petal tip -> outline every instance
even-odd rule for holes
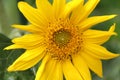
[[[12,25],[10,26],[14,28],[16,27],[16,24],[14,24]]]
[[[10,45],[6,47],[2,50],[8,50],[15,49],[15,46],[14,48],[15,45]]]
[[[120,55],[120,54],[115,54],[115,57],[119,57]]]
[[[111,27],[110,26],[109,32],[113,33],[113,35],[118,35],[116,34],[118,33],[114,32],[116,24],[115,22]]]
[[[19,1],[21,2],[18,2],[18,6],[27,2],[21,1]]]
[[[2,50],[10,50],[9,47],[10,46],[6,47]]]
[[[12,72],[13,71],[12,66],[9,66],[7,69],[8,72]]]
[[[101,78],[103,78],[103,74],[102,74],[98,76]]]
[[[18,29],[23,25],[21,25],[14,24],[10,26],[13,28],[17,28]]]
[[[114,15],[110,15],[112,19],[113,18],[117,16],[115,13]]]
[[[18,2],[18,7],[21,12],[21,9],[25,7],[27,4],[27,3],[23,1],[19,1],[21,2]]]

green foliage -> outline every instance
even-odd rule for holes
[[[8,66],[10,66],[15,60],[17,58],[25,51],[23,49],[11,50],[5,51],[7,50],[2,50],[7,46],[8,46],[12,44],[11,40],[2,34],[0,34],[0,80],[33,80],[34,79],[34,75],[33,70],[30,69],[25,71],[17,72],[8,72],[7,70]]]

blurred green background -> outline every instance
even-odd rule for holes
[[[20,36],[26,32],[20,31],[21,30],[11,28],[11,25],[14,24],[26,24],[28,23],[26,19],[24,17],[19,11],[17,7],[17,3],[20,1],[25,1],[34,6],[35,6],[35,1],[33,0],[0,0],[0,80],[34,80],[35,74],[37,67],[37,65],[34,67],[28,70],[20,72],[7,72],[6,69],[17,57],[21,55],[24,50],[17,50],[3,51],[3,49],[4,47],[9,45],[12,44],[11,41],[11,39],[15,37]],[[107,30],[108,30],[110,26],[114,23],[116,23],[116,32],[119,34],[116,36],[112,36],[110,40],[107,43],[103,44],[109,51],[117,53],[120,53],[120,0],[101,0],[100,2],[90,16],[95,15],[102,15],[111,14],[115,14],[119,15],[115,18],[111,20],[107,21],[103,23],[101,23],[93,27],[94,29]],[[92,74],[93,80],[120,80],[120,57],[117,58],[105,61],[103,61],[103,72],[104,76],[103,79],[102,79],[98,77],[93,73]],[[49,0],[51,1],[53,0]]]

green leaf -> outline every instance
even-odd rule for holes
[[[12,64],[15,60],[16,59],[26,50],[21,49],[13,50],[7,50],[9,51],[3,50],[3,49],[8,46],[12,44],[11,40],[2,34],[0,34],[0,80],[33,80],[29,78],[33,78],[30,76],[30,72],[33,76],[33,74],[31,70],[29,70],[22,72],[18,73],[20,72],[11,72],[13,73],[7,72],[7,67]],[[21,79],[18,79],[19,78]]]

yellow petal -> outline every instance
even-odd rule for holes
[[[45,53],[44,54],[45,48],[46,47],[38,47],[40,48],[31,49],[33,50],[28,50],[21,55],[9,68],[8,66],[8,71],[16,71],[25,70],[33,66],[40,61],[43,57]]]
[[[83,51],[87,54],[88,54],[96,58],[101,59],[109,59],[114,58],[119,56],[119,54],[114,54],[110,52],[107,50],[105,50],[107,49],[103,47],[95,44],[87,43],[86,43],[85,47],[84,45],[85,51]]]
[[[71,61],[69,60],[67,60],[63,62],[62,67],[64,75],[66,79],[67,80],[83,80],[83,79],[80,74],[77,70],[73,65]]]
[[[35,25],[37,26],[41,25],[45,27],[46,21],[47,20],[44,14],[39,12],[38,10],[32,7],[28,4],[26,2],[22,2],[22,1],[18,3],[18,7],[19,9],[23,14],[29,21],[30,22]]]
[[[39,25],[39,27],[31,25],[12,25],[12,27],[22,30],[28,31],[31,32],[39,32],[39,33],[44,31],[43,27],[40,27]]]
[[[48,76],[52,74],[54,74],[54,70],[56,65],[56,62],[55,61],[50,59],[46,65],[43,73],[42,74],[40,79],[38,80],[48,80],[46,79],[51,80],[47,78],[49,77]]]
[[[59,18],[65,7],[66,0],[53,0],[53,6],[54,14],[55,18]]]
[[[44,38],[38,34],[27,34],[21,37],[16,38],[12,40],[13,43],[17,43],[21,44],[25,43],[29,42],[28,43],[36,41],[37,42],[38,40],[38,42],[42,39]]]
[[[103,77],[102,70],[102,62],[98,59],[86,54],[85,52],[82,52],[80,53],[85,62],[92,71],[96,73],[99,77]]]
[[[35,79],[36,80],[46,80],[46,77],[45,79],[41,79],[42,76],[46,67],[46,63],[47,64],[49,60],[49,56],[47,54],[43,59],[41,64],[39,68],[38,69]]]
[[[44,70],[41,70],[42,71],[42,73],[40,73],[38,72],[39,75],[40,75],[38,79],[37,74],[36,77],[37,77],[36,80],[61,80],[61,77],[59,78],[60,75],[58,74],[62,72],[62,70],[59,72],[57,70],[60,70],[59,68],[60,68],[60,65],[57,67],[57,61],[53,59],[50,58],[49,61],[47,61],[46,66],[44,66]],[[40,66],[40,67],[42,67]],[[58,68],[58,69],[57,69]]]
[[[12,42],[14,43],[16,43],[5,48],[5,50],[14,49],[22,48],[25,49],[31,49],[36,48],[42,45],[45,45],[44,39],[41,35],[40,37],[40,34],[28,34],[24,35],[24,36],[13,39]]]
[[[72,0],[66,4],[65,7],[64,11],[62,11],[61,17],[64,18],[68,17],[72,11],[73,10],[77,7],[83,3],[83,0]]]
[[[79,14],[77,13],[76,12],[77,18],[75,21],[78,21],[75,23],[80,23],[84,18],[85,20],[94,9],[100,0],[88,0],[85,4],[82,9],[81,8]]]
[[[56,60],[56,64],[55,67],[51,68],[51,74],[50,71],[47,79],[48,80],[63,80],[63,76],[62,69],[61,62],[57,62]],[[55,61],[55,60],[54,59],[54,61]],[[48,64],[48,66],[49,66],[49,65]]]
[[[17,49],[26,49],[26,46],[14,44],[11,45],[6,47],[5,46],[4,50]]]
[[[106,42],[108,39],[109,41],[109,39],[112,35],[116,35],[115,31],[114,33],[115,25],[115,24],[111,26],[109,30],[110,31],[106,31],[94,30],[86,30],[83,35],[83,37],[86,43],[87,42],[98,44],[102,44]]]
[[[26,47],[26,48],[29,47],[27,48],[31,47],[33,48],[34,47],[35,48],[43,44],[44,44],[44,38],[42,36],[35,34],[27,34],[23,36],[18,38],[13,39],[12,42],[16,44],[16,45],[20,45]]]
[[[84,0],[81,0],[81,4],[73,10],[70,18],[71,22],[75,24],[78,24],[80,15],[84,12],[81,12],[82,9],[84,4]]]
[[[45,15],[46,17],[47,15],[47,18],[53,17],[53,11],[52,6],[49,2],[48,0],[36,0],[36,5],[39,11],[44,13]]]
[[[43,46],[45,44],[41,44],[32,46],[23,44],[24,45],[20,44],[12,44],[12,45],[5,47],[4,50],[17,49],[28,49],[28,50],[36,48],[40,46]]]
[[[79,24],[78,25],[80,29],[85,30],[93,26],[94,25],[95,25],[102,22],[106,21],[115,17],[117,15],[108,15],[104,16],[96,16],[88,18],[87,19],[83,21]]]
[[[110,27],[109,32],[113,32],[115,29],[116,24],[115,23]]]
[[[85,62],[80,55],[74,55],[72,56],[73,58],[72,57],[73,63],[74,65],[81,75],[83,79],[84,80],[91,80],[90,70],[89,70],[88,66]]]

